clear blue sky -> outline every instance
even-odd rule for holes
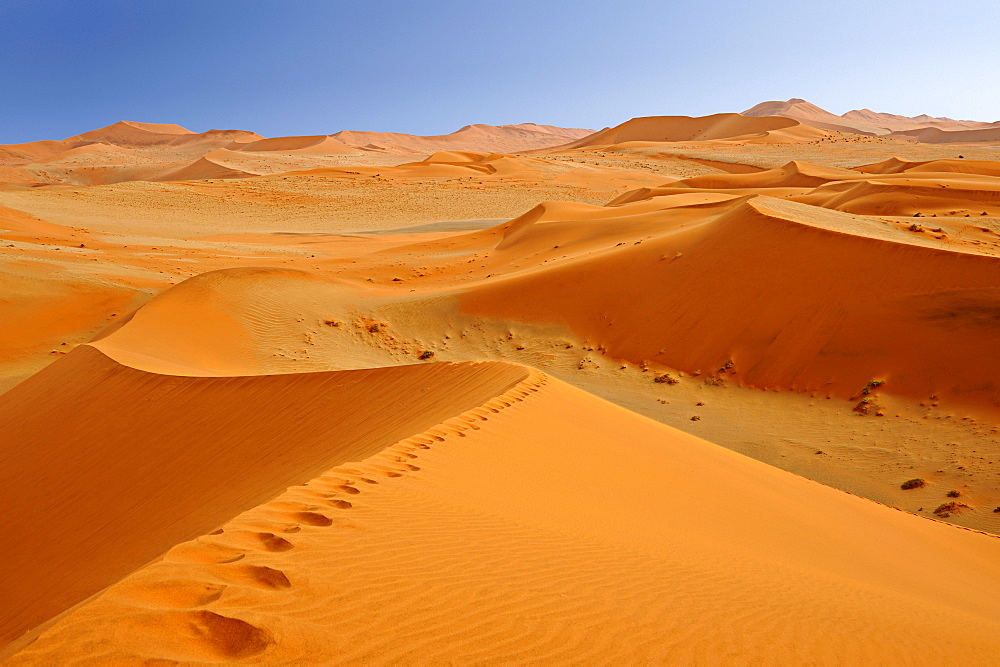
[[[394,131],[424,134],[448,133],[465,124],[534,122],[596,129],[642,115],[694,115],[741,110],[763,100],[802,97],[838,114],[858,106],[908,115],[925,114],[999,121],[1000,0],[931,1],[835,0],[648,1],[603,2],[556,0],[443,1],[317,0],[0,0],[0,144],[66,137],[120,120],[179,123],[193,130],[248,129],[269,136],[331,133],[343,129]]]

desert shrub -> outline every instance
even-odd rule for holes
[[[960,492],[956,490],[952,490],[947,493],[946,496],[952,498],[956,498],[961,496],[961,492]]]
[[[655,377],[653,382],[660,383],[665,383],[671,385],[679,384],[680,380],[674,377],[671,374],[667,373]]]
[[[968,505],[962,503],[958,503],[953,501],[941,505],[934,510],[934,514],[943,517],[948,517],[951,513],[960,511],[964,509],[969,509]]]
[[[900,488],[904,490],[908,490],[916,488],[920,488],[926,485],[926,481],[921,478],[914,478],[906,481],[902,484]]]
[[[430,350],[424,350],[418,357],[419,360],[425,360],[429,359],[433,357],[435,353]]]
[[[885,380],[870,380],[862,390],[862,395],[867,395],[871,393],[871,391],[880,387],[885,384]]]

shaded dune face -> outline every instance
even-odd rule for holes
[[[638,363],[653,362],[690,372],[713,373],[730,361],[728,370],[748,386],[830,392],[847,397],[858,394],[870,380],[884,380],[891,391],[918,399],[940,394],[987,411],[1000,410],[999,361],[993,351],[1000,342],[992,315],[1000,308],[1000,258],[955,251],[886,222],[764,197],[717,203],[709,209],[669,208],[670,196],[663,196],[663,210],[643,213],[642,202],[606,208],[603,218],[572,221],[521,220],[497,247],[512,255],[593,235],[605,238],[604,251],[583,253],[575,261],[472,287],[459,297],[466,312],[485,316],[568,326],[594,345],[602,345],[611,355]]]
[[[401,439],[505,391],[525,375],[521,366],[493,363],[439,364],[354,371],[226,378],[165,376],[124,367],[91,346],[82,346],[0,398],[0,493],[6,511],[3,595],[6,601],[0,614],[0,639],[5,644],[110,584],[180,541],[208,532],[237,513],[269,499],[288,486],[304,482],[337,463],[362,459]],[[323,523],[320,516],[302,516],[304,522]]]

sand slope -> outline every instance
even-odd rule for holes
[[[438,364],[375,370],[251,377],[208,378],[156,375],[121,366],[91,346],[81,347],[0,397],[2,494],[8,513],[4,554],[4,610],[0,618],[0,637],[5,644],[112,583],[176,543],[207,532],[234,515],[274,496],[288,485],[303,482],[336,463],[363,458],[408,435],[501,393],[524,376],[522,368],[493,364]]]
[[[953,251],[931,239],[883,221],[840,213],[768,197],[693,203],[696,207],[655,209],[654,202],[639,202],[606,208],[603,215],[589,221],[526,219],[508,225],[495,251],[510,257],[535,257],[556,245],[559,254],[574,253],[581,239],[591,239],[574,260],[478,284],[459,297],[468,313],[491,317],[566,325],[611,356],[637,362],[653,362],[690,372],[712,373],[729,363],[739,382],[762,388],[792,388],[854,397],[872,380],[886,380],[885,389],[918,399],[936,395],[990,410],[1000,409],[1000,396],[992,379],[1000,370],[991,351],[1000,342],[990,322],[1000,300],[1000,258]]]
[[[244,662],[248,664],[474,662],[776,663],[990,662],[1000,648],[1000,575],[996,568],[1000,539],[904,514],[782,472],[633,414],[536,372],[498,397],[385,449],[361,463],[340,466],[232,520],[219,532],[182,544],[57,623],[9,664],[53,664],[85,653],[91,660],[129,664],[155,660]]]

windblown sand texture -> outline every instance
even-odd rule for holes
[[[590,664],[992,664],[1000,653],[1000,389],[1000,150],[985,141],[955,146],[954,137],[993,131],[986,123],[859,112],[837,116],[793,99],[736,115],[639,117],[595,133],[540,125],[472,126],[437,137],[365,132],[270,138],[243,131],[194,132],[175,125],[120,123],[64,140],[0,147],[0,392],[0,495],[5,509],[0,658],[6,664]]]

